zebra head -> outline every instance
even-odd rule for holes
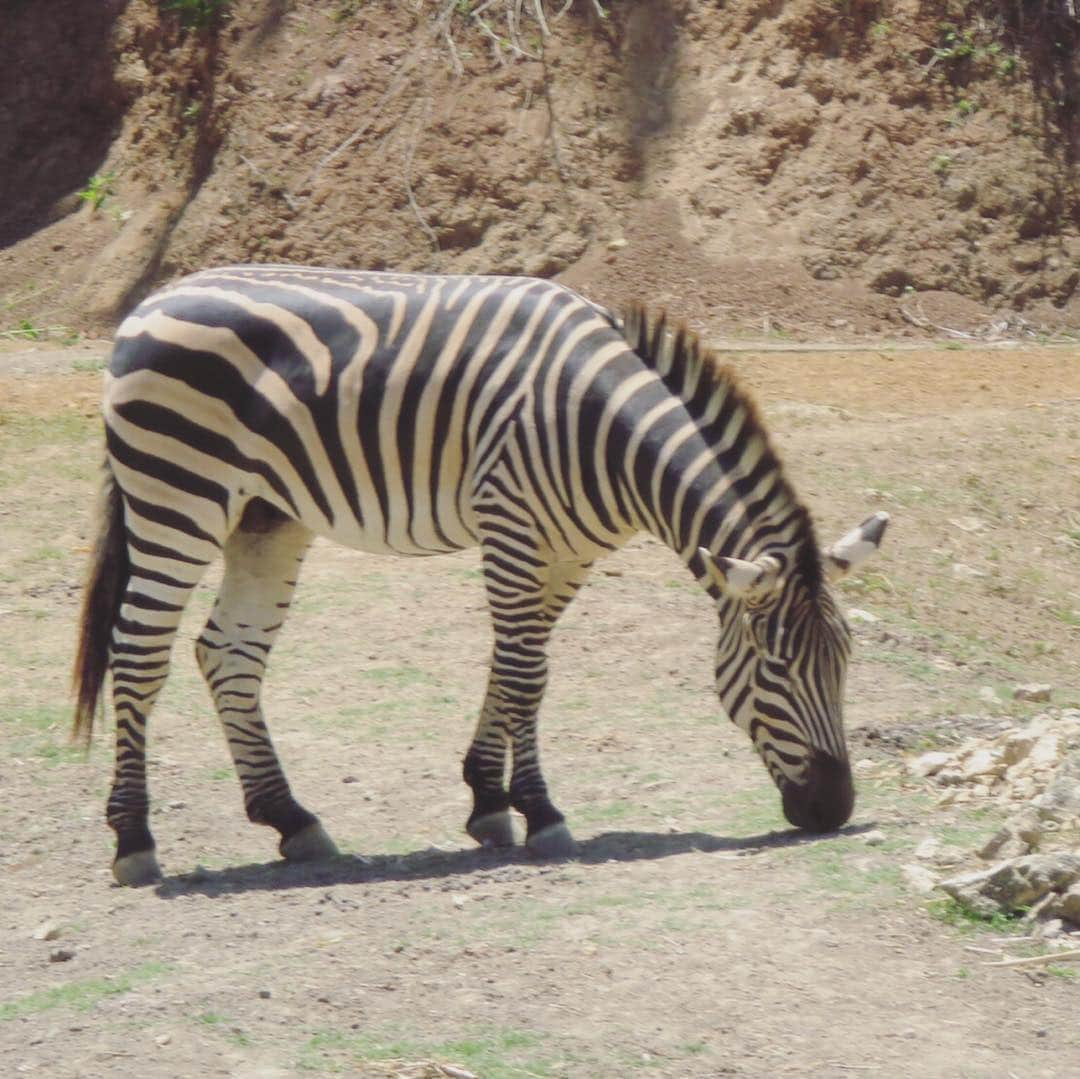
[[[765,554],[753,561],[714,556],[703,548],[699,549],[711,580],[720,592],[720,633],[716,663],[716,685],[721,702],[731,719],[748,734],[782,795],[784,815],[791,824],[817,833],[837,829],[849,819],[854,803],[854,789],[843,728],[842,707],[846,670],[851,648],[851,634],[830,587],[877,550],[888,522],[888,514],[877,513],[820,555],[813,546],[793,561],[781,554]]]

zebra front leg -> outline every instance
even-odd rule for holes
[[[248,505],[240,525],[225,544],[225,570],[219,594],[196,648],[198,662],[214,700],[243,791],[247,815],[252,822],[270,825],[281,835],[280,852],[289,861],[323,860],[338,854],[337,848],[316,817],[295,800],[275,752],[259,701],[267,658],[291,603],[301,563],[311,539],[311,532],[259,500]]]
[[[505,770],[508,741],[505,727],[495,708],[491,706],[493,699],[489,688],[477,730],[464,762],[464,779],[473,791],[473,808],[466,825],[466,832],[482,846],[502,847],[514,845],[515,839],[510,813],[510,797],[505,787]]]
[[[495,640],[489,682],[479,726],[465,762],[465,778],[474,791],[474,807],[467,829],[479,842],[513,842],[507,804],[522,813],[526,820],[528,849],[541,856],[569,857],[577,850],[562,813],[551,802],[540,767],[537,737],[537,718],[547,679],[546,647],[554,623],[587,578],[591,563],[548,563],[537,557],[535,548],[509,553],[503,541],[484,543],[484,570],[495,633]],[[512,747],[513,759],[509,792],[502,788],[506,742]]]

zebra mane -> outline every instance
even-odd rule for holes
[[[770,438],[756,401],[742,383],[733,367],[702,341],[699,335],[680,322],[672,325],[665,310],[650,311],[642,303],[633,303],[621,312],[622,333],[638,357],[656,372],[667,387],[682,399],[710,443],[719,445],[724,430],[736,418],[741,419],[746,433],[759,436],[765,448],[763,460],[774,471],[783,496],[789,503],[797,525],[794,540],[796,551],[795,569],[811,593],[817,596],[823,583],[823,569],[813,521],[808,508],[799,499],[785,474],[781,460]]]

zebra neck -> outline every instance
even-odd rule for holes
[[[666,407],[653,406],[647,417],[638,415],[635,432],[626,448],[624,472],[638,523],[669,545],[700,579],[704,573],[696,552],[700,546],[717,555],[752,560],[768,552],[786,566],[799,564],[816,583],[821,573],[810,514],[795,495],[754,402],[734,372],[685,327],[669,331],[664,315],[652,315],[637,307],[624,316],[623,332],[637,355],[656,372],[669,396]]]

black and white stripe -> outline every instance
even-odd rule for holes
[[[366,551],[426,556],[479,545],[496,638],[487,693],[463,771],[475,797],[467,829],[480,843],[511,843],[510,807],[525,814],[530,848],[557,855],[573,848],[562,815],[549,800],[537,756],[536,717],[546,681],[546,646],[551,630],[598,558],[644,528],[665,540],[717,600],[721,618],[716,681],[724,707],[752,738],[782,792],[789,819],[809,827],[834,827],[851,809],[840,707],[849,636],[824,580],[876,548],[885,520],[873,517],[839,553],[819,554],[810,519],[785,479],[756,411],[733,377],[693,336],[635,308],[622,320],[557,283],[524,278],[428,276],[263,266],[205,270],[141,303],[118,329],[104,400],[107,442],[106,516],[88,588],[77,669],[77,728],[87,732],[108,665],[117,717],[117,766],[107,819],[118,835],[117,877],[135,883],[158,873],[146,819],[145,744],[147,718],[168,671],[170,649],[182,611],[209,561],[224,555],[223,586],[196,651],[235,758],[250,818],[276,826],[287,858],[319,857],[335,850],[315,817],[295,802],[274,753],[258,701],[265,661],[291,601],[301,561],[314,534]],[[821,790],[826,772],[844,807]]]

